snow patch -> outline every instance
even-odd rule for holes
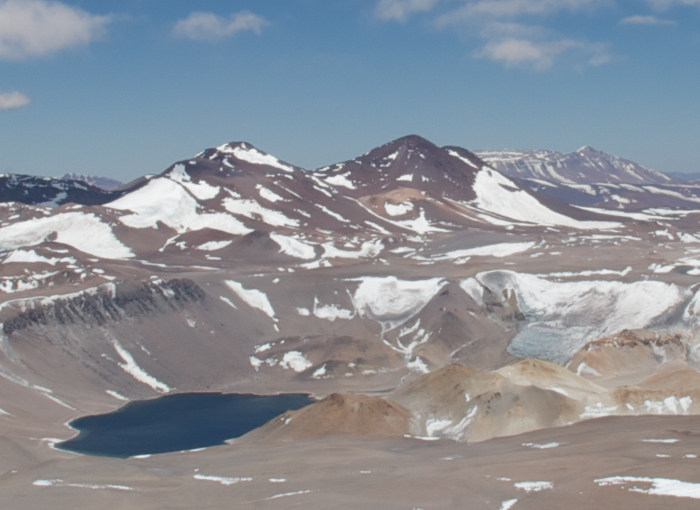
[[[106,393],[116,399],[122,401],[129,401],[129,399],[128,398],[113,390],[105,390]]]
[[[509,500],[503,501],[499,510],[510,510],[515,504],[519,500],[515,499],[511,499]]]
[[[385,211],[391,216],[400,216],[406,214],[414,209],[414,204],[411,202],[406,202],[400,203],[395,205],[385,201],[384,205]]]
[[[293,172],[294,170],[291,166],[281,163],[278,159],[271,155],[263,153],[254,148],[249,147],[245,144],[241,144],[233,147],[229,144],[225,144],[215,148],[220,152],[226,154],[231,154],[240,160],[259,165],[265,165],[277,168],[287,172]]]
[[[242,482],[252,481],[252,478],[232,477],[226,477],[205,475],[198,473],[192,477],[197,480],[211,481],[219,483],[226,486],[233,485]]]
[[[553,489],[553,482],[545,481],[526,481],[524,482],[518,482],[514,484],[515,488],[527,492],[538,492],[544,490],[549,490]]]
[[[610,486],[634,484],[640,484],[651,485],[647,489],[634,485],[628,488],[628,492],[634,492],[652,495],[669,496],[673,496],[681,498],[700,499],[700,483],[696,483],[686,482],[674,479],[624,476],[615,476],[593,480],[600,486]]]
[[[523,242],[519,243],[502,243],[466,249],[452,251],[433,258],[433,260],[447,260],[456,259],[473,256],[489,256],[501,258],[524,252],[535,246],[536,242]]]
[[[380,323],[386,332],[404,323],[421,311],[430,300],[447,284],[446,280],[439,278],[412,281],[406,280],[400,280],[393,276],[385,277],[366,277],[347,280],[360,282],[352,298],[354,306],[358,313]]]
[[[119,217],[120,222],[132,228],[158,228],[158,222],[165,224],[179,233],[207,228],[223,231],[236,235],[246,234],[252,231],[235,218],[225,213],[210,213],[198,214],[199,204],[181,185],[169,179],[163,178],[158,178],[150,181],[147,185],[105,205],[107,207],[118,210],[130,211],[134,213]]]
[[[39,245],[45,241],[48,236],[55,235],[55,242],[69,245],[78,250],[97,257],[109,259],[122,259],[135,257],[132,251],[118,240],[109,225],[104,224],[96,214],[77,212],[69,212],[46,217],[32,219],[0,228],[0,251],[8,251],[22,247]]]
[[[354,316],[354,311],[343,309],[334,304],[330,305],[319,305],[318,298],[314,298],[314,306],[313,313],[316,317],[334,322],[337,319],[351,320]]]
[[[540,444],[529,442],[527,443],[522,443],[522,445],[530,448],[537,449],[548,449],[555,448],[560,446],[560,443],[554,442]]]
[[[214,251],[222,249],[230,245],[234,241],[230,240],[225,240],[221,241],[213,241],[207,242],[201,245],[197,246],[197,250],[208,251]]]
[[[353,190],[357,188],[354,183],[347,178],[349,171],[348,173],[336,175],[337,176],[327,177],[325,180],[326,183],[337,186],[342,186]]]
[[[52,257],[48,258],[37,254],[35,250],[31,250],[27,251],[23,250],[15,250],[8,255],[3,262],[4,264],[13,263],[43,263],[51,265],[54,265],[62,259]]]
[[[159,393],[166,393],[171,390],[168,386],[149,374],[137,365],[133,357],[118,341],[114,340],[113,342],[113,346],[118,355],[122,358],[123,363],[117,363],[124,371],[140,382],[149,386]]]
[[[242,284],[231,280],[225,280],[225,284],[242,300],[248,305],[261,311],[276,321],[275,312],[266,294],[259,290],[255,289],[245,289]]]
[[[518,187],[515,183],[501,174],[487,167],[485,167],[477,173],[473,187],[477,197],[473,202],[477,207],[487,212],[517,221],[522,221],[539,225],[557,225],[580,229],[606,229],[620,227],[620,223],[587,221],[579,221],[567,216],[558,213],[545,206],[534,197]]]
[[[280,251],[290,256],[306,260],[310,260],[315,258],[316,254],[314,246],[307,244],[292,237],[286,236],[272,232],[269,234],[271,239],[280,246]]]
[[[375,240],[373,241],[367,241],[363,243],[359,250],[354,251],[348,250],[342,250],[337,248],[331,243],[325,243],[321,245],[324,249],[323,258],[348,258],[352,259],[367,258],[372,258],[378,256],[384,248],[384,246],[381,240]]]
[[[285,354],[280,362],[280,366],[285,369],[291,369],[297,372],[302,372],[312,366],[312,364],[304,355],[304,354],[298,351],[290,351]]]
[[[220,193],[220,187],[211,185],[205,181],[193,182],[190,175],[186,171],[184,165],[178,164],[166,175],[183,186],[199,200],[207,200],[215,198]]]
[[[290,219],[281,212],[276,210],[269,209],[262,206],[256,201],[251,199],[241,199],[228,197],[223,200],[223,205],[225,209],[233,214],[239,215],[253,219],[258,219],[269,225],[279,227],[299,227],[299,221],[295,219]]]
[[[274,202],[283,201],[285,200],[280,196],[268,189],[264,187],[260,186],[258,189],[260,196],[264,199],[274,203]]]

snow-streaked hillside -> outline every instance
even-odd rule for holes
[[[492,166],[508,176],[520,179],[540,179],[557,183],[574,184],[608,183],[617,184],[675,184],[674,179],[660,172],[646,168],[632,161],[605,153],[588,146],[584,146],[572,153],[567,154],[551,151],[521,150],[476,151],[475,154]]]

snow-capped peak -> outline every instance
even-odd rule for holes
[[[294,172],[294,167],[281,161],[272,155],[258,149],[248,142],[230,142],[218,146],[214,149],[208,149],[198,154],[195,158],[200,158],[212,160],[226,159],[232,157],[242,162],[257,165],[262,165],[277,168],[286,172]]]

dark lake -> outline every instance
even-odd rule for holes
[[[160,397],[156,399],[129,403],[117,411],[108,414],[82,417],[69,424],[80,432],[77,437],[56,445],[62,449],[87,454],[125,458],[130,456],[187,450],[223,444],[225,440],[242,436],[288,410],[297,410],[316,401],[305,394],[287,394],[268,396],[246,394],[191,393]]]

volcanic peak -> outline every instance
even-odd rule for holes
[[[293,173],[297,167],[281,161],[273,155],[260,150],[253,145],[247,142],[236,142],[235,141],[220,145],[215,148],[206,149],[195,156],[195,161],[206,160],[221,163],[230,168],[249,168],[251,165],[273,167],[284,172]]]

